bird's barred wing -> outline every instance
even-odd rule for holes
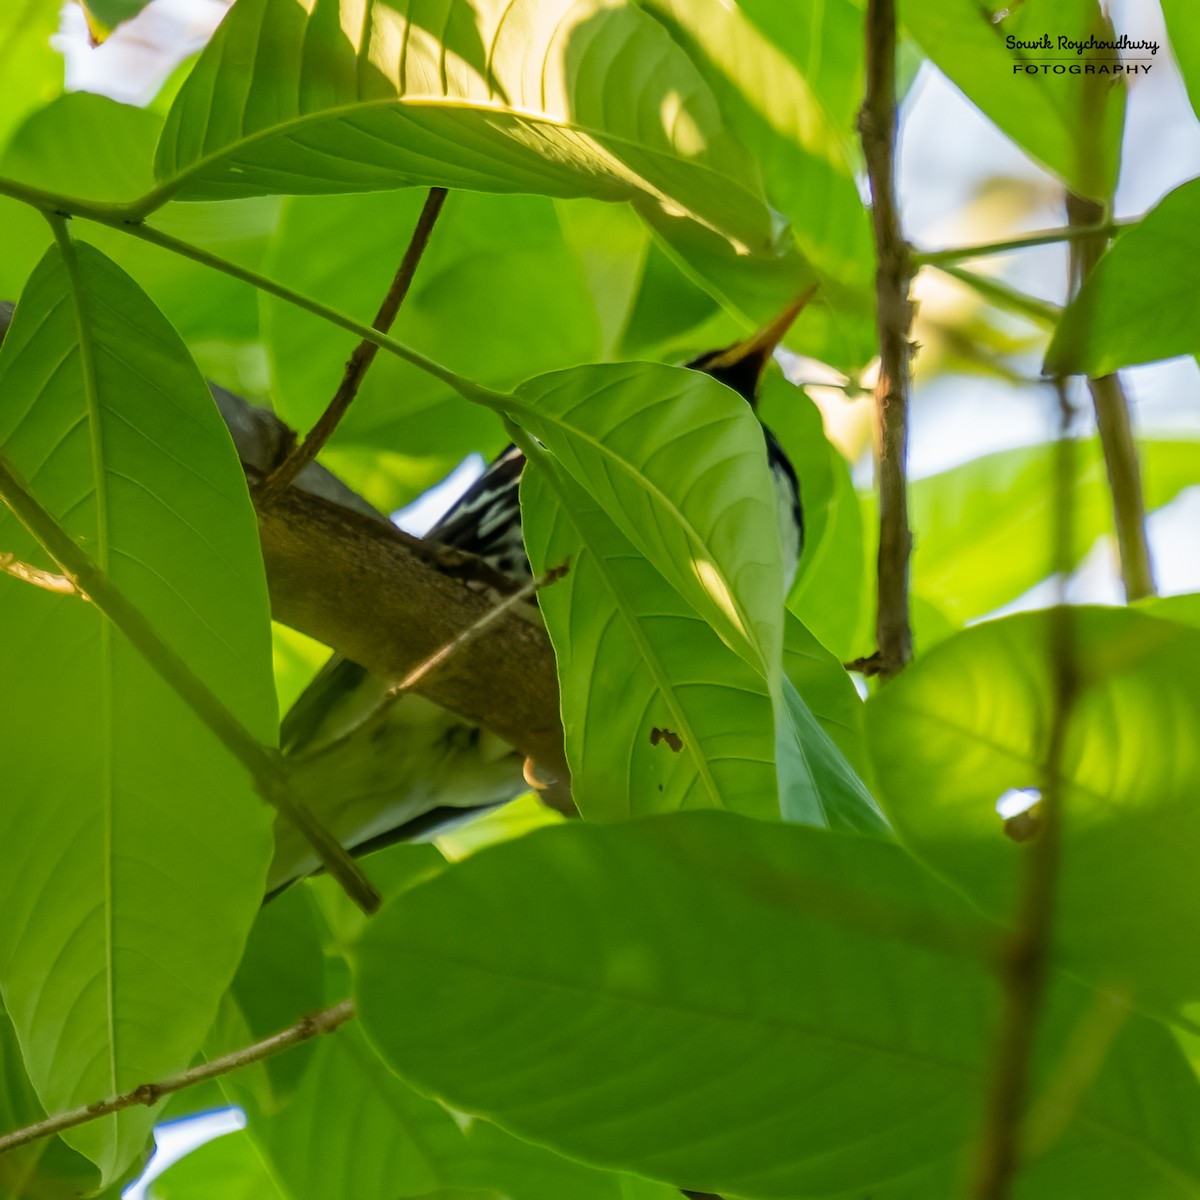
[[[519,485],[525,462],[524,454],[515,446],[509,446],[483,473],[426,535],[429,540],[456,547],[480,556],[499,572],[523,583],[531,573],[523,542],[519,501]]]

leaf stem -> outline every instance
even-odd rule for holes
[[[1086,239],[1097,236],[1110,237],[1131,222],[1108,221],[1082,226],[1072,225],[994,241],[930,251],[913,251],[913,262],[918,266],[937,266],[1043,246]]]
[[[1128,401],[1119,374],[1088,378],[1088,384],[1110,485],[1122,580],[1127,601],[1153,596],[1156,591],[1145,523],[1145,509],[1136,444],[1133,434]],[[1106,248],[1108,234],[1097,231],[1096,219],[1104,210],[1095,202],[1068,193],[1067,206],[1069,222],[1087,234],[1071,244],[1072,289],[1076,294]]]
[[[858,123],[871,190],[871,213],[877,258],[876,285],[877,323],[880,347],[880,371],[875,393],[878,428],[878,467],[880,510],[876,652],[868,661],[871,672],[887,679],[900,672],[912,656],[912,639],[909,611],[909,568],[912,540],[908,522],[906,468],[911,347],[909,336],[913,313],[907,290],[915,268],[901,230],[895,188],[897,116],[895,90],[896,26],[895,0],[868,0],[865,28],[866,54],[866,89]]]
[[[298,292],[262,274],[142,223],[131,206],[93,203],[49,192],[0,176],[0,193],[27,203],[52,216],[87,219],[120,231],[139,240],[155,245],[230,276],[309,312],[393,354],[446,384],[465,398],[502,413],[510,397],[466,378],[374,328],[313,298]]]
[[[264,1039],[159,1082],[143,1084],[129,1092],[46,1118],[0,1137],[0,1154],[136,1105],[152,1106],[167,1095],[214,1079],[279,1053],[319,1035],[332,1032],[356,1016],[354,1002],[348,999],[301,1019],[292,1025]]]
[[[0,496],[36,540],[42,545],[76,587],[83,591],[220,742],[247,770],[259,795],[296,826],[320,857],[322,864],[365,912],[375,912],[382,900],[353,859],[305,807],[294,802],[277,755],[261,744],[239,721],[175,651],[161,639],[143,614],[118,588],[41,505],[5,458],[0,454]]]
[[[263,482],[255,499],[262,506],[269,506],[316,456],[328,441],[354,400],[365,377],[379,350],[378,343],[364,339],[356,347],[347,362],[341,382],[333,398],[305,438]],[[414,230],[396,274],[373,322],[373,328],[381,333],[388,333],[407,294],[447,195],[446,188],[436,187],[430,189]]]

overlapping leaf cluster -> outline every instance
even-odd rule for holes
[[[21,298],[0,358],[0,454],[46,510],[257,740],[276,743],[267,594],[247,485],[202,376],[271,402],[291,424],[308,427],[336,386],[352,336],[303,309],[144,243],[122,226],[139,220],[360,319],[370,320],[429,185],[454,189],[394,335],[492,395],[491,412],[399,357],[382,355],[324,460],[382,507],[400,506],[467,454],[503,444],[497,407],[520,428],[535,459],[523,485],[526,540],[536,570],[571,564],[540,599],[558,660],[567,751],[582,822],[564,824],[528,805],[431,847],[397,846],[369,861],[388,906],[367,920],[324,878],[260,908],[271,824],[241,767],[94,605],[0,576],[6,671],[0,711],[4,803],[0,816],[0,1124],[7,1128],[169,1075],[353,993],[360,1022],[174,1103],[176,1114],[234,1101],[249,1125],[186,1159],[154,1185],[158,1196],[668,1199],[680,1187],[754,1198],[951,1196],[975,1145],[999,1002],[995,974],[1026,846],[1005,836],[997,799],[1043,783],[1051,705],[1047,621],[1034,613],[959,631],[1045,578],[1056,471],[1050,447],[1003,452],[915,484],[917,663],[864,706],[841,662],[870,650],[869,513],[810,399],[774,376],[761,404],[802,478],[808,544],[786,606],[774,496],[758,422],[742,400],[709,378],[670,366],[772,314],[816,280],[821,290],[788,345],[856,383],[874,354],[873,251],[855,174],[863,14],[851,0],[829,0],[798,18],[766,0],[303,0],[239,0],[164,112],[58,95],[43,28],[0,15],[0,55],[20,64],[0,115],[0,294]],[[1199,998],[1196,883],[1200,637],[1194,604],[1078,613],[1079,690],[1061,762],[1067,814],[1049,996],[1038,1032],[1021,1197],[1200,1195],[1200,1097],[1185,1018]],[[1100,30],[1097,5],[1032,0],[993,20],[970,0],[905,10],[909,57],[928,56],[1010,137],[1070,189],[1106,203],[1118,179],[1124,91],[1077,77],[1042,77],[1015,92],[1003,37],[1047,22]],[[1146,270],[1193,234],[1188,184],[1121,238],[1059,324],[1048,353],[1053,368],[1097,372],[1195,349],[1191,277]],[[0,1158],[2,1196],[113,1195],[141,1166],[160,1108],[128,1110]],[[1111,528],[1100,453],[1088,443],[1076,458],[1075,558]],[[1194,443],[1144,442],[1149,507],[1164,505],[1200,477]],[[37,540],[5,509],[0,551],[57,570]],[[1165,6],[1185,73],[1197,38],[1190,11]],[[93,20],[115,26],[139,5],[92,3]]]

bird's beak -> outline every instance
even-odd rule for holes
[[[760,368],[765,365],[800,313],[816,293],[818,285],[814,284],[771,321],[746,339],[735,343],[704,363],[705,370],[710,371],[731,367],[752,358],[760,359]]]

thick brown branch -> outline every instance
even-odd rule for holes
[[[216,1078],[286,1050],[318,1035],[331,1032],[355,1016],[353,1000],[344,1001],[306,1017],[274,1035],[162,1081],[143,1084],[129,1092],[50,1117],[0,1137],[0,1154],[136,1105],[152,1106],[167,1095]]]
[[[888,678],[899,672],[911,658],[912,640],[909,613],[909,565],[912,539],[908,523],[906,474],[912,307],[907,294],[912,273],[910,254],[901,232],[895,190],[897,114],[895,96],[896,17],[894,0],[868,0],[866,23],[866,92],[858,122],[872,194],[871,213],[877,257],[876,288],[877,322],[880,347],[880,371],[875,393],[878,428],[878,468],[880,511],[876,653],[869,662],[870,672]]]
[[[1088,380],[1111,491],[1122,578],[1126,597],[1130,601],[1156,594],[1145,524],[1145,511],[1138,456],[1130,419],[1129,405],[1119,375],[1115,373]],[[1102,232],[1074,241],[1071,247],[1072,288],[1077,291],[1091,271],[1107,245],[1107,235]],[[1084,229],[1094,227],[1105,214],[1102,206],[1093,201],[1068,194],[1067,211],[1070,224]]]
[[[355,348],[346,364],[343,377],[334,396],[316,423],[301,443],[293,446],[285,459],[263,482],[256,497],[256,505],[264,508],[275,502],[279,496],[315,458],[330,438],[357,395],[362,382],[378,352],[378,344],[364,340]],[[373,322],[373,328],[385,334],[389,331],[408,292],[447,194],[446,188],[435,187],[430,189],[416,226],[396,274]]]

